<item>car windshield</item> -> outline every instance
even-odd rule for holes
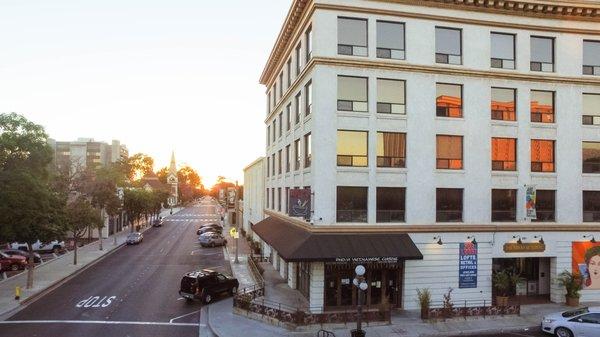
[[[131,233],[133,234],[129,234],[128,237],[133,238],[140,236],[142,234],[136,233]]]
[[[589,311],[587,307],[585,308],[580,308],[575,310],[567,311],[563,313],[562,312],[562,317],[567,318],[572,317],[583,314],[590,312]]]

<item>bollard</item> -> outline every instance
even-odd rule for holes
[[[22,289],[18,286],[16,286],[15,289],[15,300],[20,300],[21,290]]]

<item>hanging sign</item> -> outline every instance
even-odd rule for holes
[[[301,217],[305,219],[310,219],[311,215],[311,189],[300,189],[297,188],[289,190],[289,206],[288,208],[290,217]]]
[[[525,185],[526,195],[526,218],[529,219],[535,219],[537,218],[536,211],[536,199],[537,195],[536,190],[536,186],[534,185]]]
[[[459,288],[477,288],[477,272],[478,268],[477,265],[478,261],[477,254],[477,243],[466,242],[464,243],[460,243],[459,248]]]

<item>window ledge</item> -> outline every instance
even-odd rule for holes
[[[514,127],[514,128],[518,127],[518,123],[517,121],[513,121],[495,120],[491,120],[491,125],[494,126],[503,126]]]
[[[300,176],[301,172],[300,170],[296,170],[296,172],[295,170],[293,174],[296,178],[296,176]]]
[[[393,114],[381,113],[377,113],[377,115],[376,115],[378,119],[398,120],[407,120],[407,118],[406,114]]]
[[[492,176],[499,176],[518,177],[518,172],[516,171],[496,171],[492,170]]]
[[[587,129],[591,130],[596,131],[600,128],[600,125],[582,125],[583,129]]]
[[[547,123],[531,122],[531,124],[532,128],[549,129],[556,129],[557,127],[556,123]]]
[[[307,115],[304,116],[304,123],[306,123],[312,119],[312,115],[315,113],[313,111],[311,114]]]
[[[531,172],[531,177],[535,177],[550,178],[555,178],[557,177],[557,173],[555,172]]]
[[[291,172],[286,172],[285,175],[286,179],[287,178],[291,177]]]
[[[377,167],[377,173],[400,173],[405,174],[408,172],[407,168],[403,167],[402,168],[386,167]]]
[[[582,177],[587,178],[600,178],[600,172],[598,173],[582,173]]]
[[[311,167],[307,167],[309,168],[304,168],[302,171],[302,173],[307,174],[305,173],[310,173],[311,171]]]
[[[337,166],[337,171],[340,172],[359,172],[368,173],[369,171],[369,167],[361,167],[343,166]]]
[[[466,173],[464,169],[457,170],[445,169],[436,169],[435,173],[436,172],[438,174],[464,174]]]
[[[300,129],[300,128],[302,124],[302,122],[298,122],[298,123],[294,125],[294,129],[293,130],[295,131],[299,129]]]
[[[338,116],[349,117],[368,118],[370,117],[370,113],[368,111],[366,112],[359,112],[341,111],[337,111]]]
[[[462,117],[447,117],[435,116],[435,120],[440,121],[456,121],[463,122],[465,121],[464,116]]]

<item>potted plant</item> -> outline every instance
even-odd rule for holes
[[[582,276],[578,273],[572,273],[565,269],[558,277],[558,281],[560,285],[565,287],[566,293],[566,305],[574,307],[580,306],[579,305],[580,292],[582,288]]]
[[[431,293],[429,289],[429,288],[420,289],[418,288],[416,289],[421,311],[421,319],[425,320],[429,318],[429,311],[431,304]]]
[[[454,289],[450,287],[447,292],[443,296],[443,313],[445,318],[451,318],[453,315],[453,310],[454,306],[452,302],[451,294],[453,290]]]
[[[509,297],[508,298],[508,293],[511,287],[511,278],[510,274],[506,271],[500,271],[493,274],[493,285],[497,292],[496,299],[496,305],[501,306],[507,306]]]

